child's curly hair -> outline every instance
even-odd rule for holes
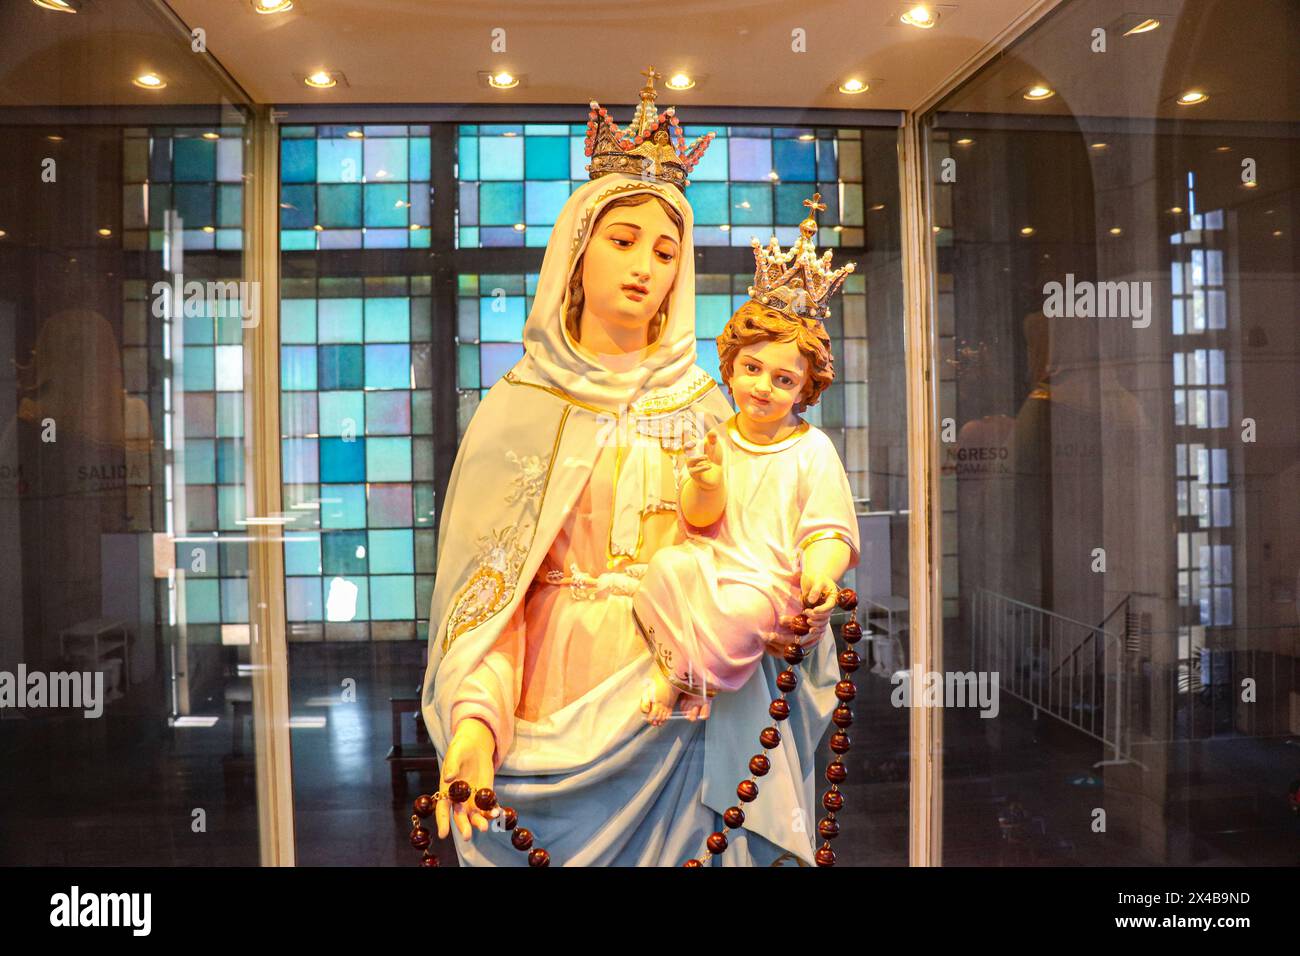
[[[830,338],[821,323],[813,319],[793,318],[750,299],[735,313],[716,340],[723,383],[729,387],[734,361],[741,348],[760,341],[794,342],[808,363],[809,375],[796,410],[800,411],[817,404],[822,393],[833,382],[835,375]]]

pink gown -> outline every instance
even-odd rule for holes
[[[740,688],[755,670],[770,641],[792,636],[778,627],[780,619],[802,611],[800,588],[803,549],[818,539],[835,538],[849,544],[856,564],[859,542],[852,492],[836,449],[825,433],[806,422],[789,438],[765,446],[746,441],[732,419],[719,429],[726,496],[724,516],[706,529],[687,528],[687,541],[655,552],[633,602],[637,625],[671,684],[698,697]]]

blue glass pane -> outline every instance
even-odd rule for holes
[[[486,296],[479,300],[480,337],[482,341],[509,342],[519,342],[522,338],[522,331],[526,316],[525,299],[520,296],[502,296]]]
[[[343,229],[328,229],[317,234],[319,249],[356,249],[362,247],[362,234],[360,228],[351,230]]]
[[[281,139],[281,180],[285,183],[313,183],[316,178],[316,139]]]
[[[410,337],[410,300],[406,298],[391,297],[365,299],[365,339],[369,342],[408,342]]]
[[[285,575],[319,575],[321,571],[321,535],[313,532],[285,532]]]
[[[321,501],[320,518],[322,528],[364,528],[366,523],[366,498],[364,485],[337,485],[333,486],[322,486],[320,497]]]
[[[688,177],[692,183],[703,181],[725,181],[728,177],[728,166],[729,140],[721,137],[714,140],[709,146],[695,168]]]
[[[378,184],[371,183],[364,186],[364,222],[367,227],[404,226],[408,225],[408,211],[406,206],[408,189],[404,183]]]
[[[415,618],[414,597],[414,578],[410,576],[376,576],[369,579],[371,595],[371,617],[375,620],[411,620]]]
[[[197,139],[174,139],[172,144],[173,160],[173,180],[177,182],[211,182],[216,180],[216,144],[212,140]]]
[[[716,225],[730,222],[728,204],[728,187],[726,183],[704,183],[694,182],[687,190],[687,197],[691,204],[697,225]]]
[[[810,210],[802,204],[804,200],[810,198],[816,188],[805,185],[792,185],[783,183],[776,186],[775,192],[776,198],[773,223],[795,226],[805,218]],[[828,206],[827,212],[819,214],[819,219],[829,222],[828,215],[830,211]]]
[[[522,346],[513,344],[485,344],[480,347],[481,366],[481,387],[488,388],[515,365],[523,355]]]
[[[317,386],[317,363],[316,348],[308,346],[291,346],[281,348],[281,382],[283,390],[315,390]]]
[[[768,139],[756,139],[733,137],[730,141],[730,172],[732,180],[767,180],[773,170],[772,161],[772,141]]]
[[[459,179],[464,180],[479,180],[478,165],[478,138],[473,136],[463,136],[459,138],[457,157]]]
[[[321,185],[318,190],[319,207],[318,212],[318,223],[326,228],[353,227],[360,226],[362,221],[362,193],[360,185]]]
[[[531,136],[526,138],[525,177],[530,180],[563,180],[567,182],[569,175],[569,156],[568,139],[556,136]]]
[[[364,248],[403,248],[417,246],[416,237],[421,234],[408,229],[394,228],[371,228],[364,234]]]
[[[204,226],[216,226],[215,207],[215,187],[211,184],[191,185],[176,185],[173,189],[174,208],[180,216],[184,227],[198,229]]]
[[[299,622],[304,621],[322,621],[321,579],[317,577],[286,577],[286,616],[289,621]]]
[[[364,166],[366,181],[373,182],[404,181],[408,179],[408,140],[404,137],[375,138],[369,137],[364,140]]]
[[[414,548],[413,531],[409,529],[401,530],[369,531],[369,551],[370,573],[375,574],[408,574],[414,572],[413,552]]]
[[[403,389],[412,388],[410,358],[410,348],[406,345],[367,345],[365,349],[365,386],[369,388],[394,388]]]
[[[362,337],[362,300],[358,298],[344,298],[340,299],[320,299],[318,307],[319,341],[323,343],[334,342],[360,342]]]
[[[486,136],[479,139],[479,178],[483,180],[519,180],[523,178],[523,141],[520,137]]]
[[[246,579],[224,579],[220,581],[221,611],[223,621],[232,622],[242,622],[248,620],[248,583]]]
[[[587,180],[590,175],[586,168],[590,160],[585,154],[585,136],[577,136],[569,138],[569,179],[574,180]]]
[[[469,226],[478,224],[478,185],[474,183],[461,183],[459,187],[459,203],[458,216],[461,226]]]
[[[327,391],[319,393],[319,434],[323,436],[348,436],[355,437],[365,433],[364,393],[360,391]]]
[[[313,438],[287,438],[282,440],[282,475],[285,482],[296,484],[314,484],[319,481],[318,440]]]
[[[510,182],[488,183],[484,182],[479,186],[479,220],[481,225],[512,225],[523,221],[523,184],[519,182]]]
[[[373,391],[365,393],[366,415],[366,433],[372,435],[409,435],[411,431],[410,391]]]
[[[186,391],[211,391],[215,389],[215,350],[210,347],[186,347],[183,351],[183,386]]]
[[[316,339],[316,299],[282,299],[280,308],[281,340],[286,343],[314,343]]]
[[[526,209],[524,221],[528,226],[553,226],[559,213],[570,194],[568,179],[558,182],[528,182],[526,188]],[[548,238],[544,230],[538,230],[537,234],[544,246]]]
[[[409,177],[414,180],[428,180],[430,176],[431,165],[430,160],[430,139],[426,137],[414,137],[409,140]]]
[[[731,220],[734,225],[762,225],[769,226],[772,222],[772,186],[767,183],[742,183],[731,185]],[[748,236],[741,236],[748,243]]]
[[[366,439],[366,478],[373,482],[405,482],[411,480],[412,472],[411,438],[383,438],[373,437]]]
[[[524,245],[524,233],[507,226],[489,226],[480,229],[480,244],[483,248],[498,247],[518,247]]]
[[[836,139],[818,139],[816,143],[817,161],[817,177],[819,181],[829,182],[838,179],[838,165],[836,149]]]
[[[215,444],[210,441],[191,440],[186,442],[184,453],[184,480],[190,484],[212,484],[216,482],[215,453]]]
[[[366,439],[347,440],[340,438],[321,438],[320,443],[320,469],[322,482],[361,482],[366,480]]]
[[[217,482],[221,484],[236,484],[243,481],[243,459],[240,443],[232,439],[221,439],[216,442],[217,449],[216,464]]]
[[[322,183],[360,183],[362,166],[362,143],[358,140],[345,138],[316,140],[317,154],[317,180]]]
[[[815,141],[800,141],[796,139],[777,139],[772,142],[774,169],[782,181],[812,182],[817,178],[815,167]]]
[[[717,338],[732,315],[730,296],[723,294],[696,294],[696,333],[702,338]]]
[[[358,345],[334,345],[319,347],[318,366],[318,387],[322,390],[347,389],[360,389],[363,385],[363,370],[362,347]]]
[[[363,531],[324,532],[321,536],[321,562],[322,572],[327,575],[364,575],[369,573],[367,534]]]

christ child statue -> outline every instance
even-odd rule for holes
[[[835,377],[830,339],[818,318],[751,299],[735,313],[717,340],[721,375],[735,402],[737,414],[710,430],[688,453],[679,499],[686,541],[657,551],[633,600],[635,619],[658,664],[640,703],[647,722],[660,726],[683,694],[682,709],[688,719],[708,717],[708,700],[718,691],[737,691],[756,669],[765,651],[777,652],[796,637],[792,619],[801,613],[811,627],[812,642],[819,640],[837,598],[837,581],[857,559],[859,544],[854,505],[849,483],[832,439],[797,414],[816,402]]]

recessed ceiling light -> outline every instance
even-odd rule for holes
[[[1250,180],[1242,183],[1242,188],[1250,189],[1257,188],[1258,184],[1256,180]]]
[[[1116,226],[1109,229],[1109,234],[1113,236],[1121,236],[1123,231],[1121,227]]]
[[[359,129],[352,129],[347,131],[345,134],[347,138],[359,139],[364,138],[364,132]]]
[[[1272,237],[1280,237],[1284,234],[1281,229],[1272,231]]]
[[[64,139],[63,135],[51,134],[45,137],[48,141],[53,142],[62,142]]]
[[[102,227],[97,230],[97,234],[101,237],[106,238],[112,236],[112,230],[106,227]]]
[[[932,233],[937,234],[940,232],[942,227],[936,225],[932,227]]]
[[[959,146],[969,146],[973,144],[974,140],[969,137],[963,137],[956,140],[955,144]]]
[[[6,230],[0,229],[0,238],[4,238],[7,234]]]
[[[513,227],[515,231],[520,232],[525,231],[526,227],[525,223],[515,223]]]
[[[160,90],[166,87],[166,82],[157,74],[153,72],[146,72],[135,77],[132,82],[138,87],[152,91]]]
[[[1147,18],[1142,20],[1124,33],[1124,36],[1138,35],[1155,30],[1160,26],[1161,20],[1154,18]]]
[[[1232,151],[1233,147],[1229,145],[1221,145],[1215,148],[1215,152],[1225,152]]]
[[[839,92],[851,95],[863,93],[868,91],[869,85],[864,81],[858,78],[850,78],[839,86]]]
[[[281,13],[289,11],[293,8],[293,4],[292,0],[252,0],[252,5],[255,12],[264,15]]]
[[[1048,99],[1055,95],[1055,91],[1049,87],[1043,84],[1035,84],[1024,91],[1022,95],[1024,99],[1032,101],[1039,101]]]
[[[691,89],[695,86],[695,80],[687,74],[682,72],[678,72],[673,75],[665,82],[665,86],[669,89],[676,91],[683,91]]]
[[[1105,142],[1098,141],[1090,144],[1090,149],[1097,151],[1102,151],[1108,148],[1109,144]]]
[[[905,24],[924,29],[928,29],[936,26],[938,16],[925,5],[916,5],[901,15],[900,20]]]
[[[1036,231],[1035,227],[1029,226],[1025,226],[1019,230],[1021,235],[1027,237],[1032,236]]]
[[[43,9],[56,12],[71,13],[75,13],[79,12],[81,6],[79,0],[31,0],[35,5]]]
[[[317,70],[307,76],[304,80],[305,84],[314,88],[323,89],[334,87],[337,82],[336,78],[330,73],[324,70]]]
[[[1193,89],[1180,94],[1177,100],[1177,104],[1186,106],[1191,105],[1197,105],[1208,100],[1209,96],[1204,91]]]
[[[490,75],[488,78],[489,85],[497,89],[508,89],[516,87],[520,80],[508,72],[503,71]]]

